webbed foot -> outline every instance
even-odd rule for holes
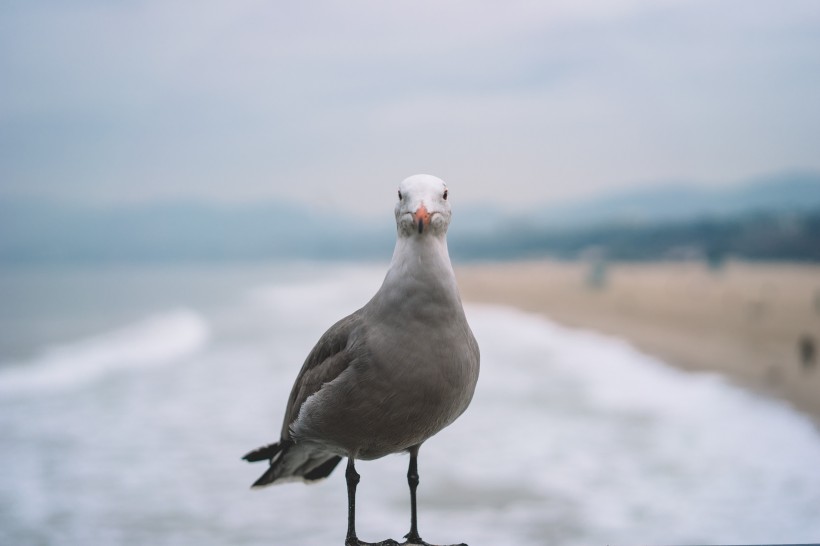
[[[404,536],[407,540],[399,546],[437,546],[428,543],[421,539],[421,537],[417,535],[414,536],[410,533]],[[449,546],[468,546],[463,543],[458,543],[460,544],[448,545]]]
[[[400,546],[398,542],[392,539],[388,539],[378,542],[373,543],[361,541],[356,538],[348,538],[345,542],[345,546]]]

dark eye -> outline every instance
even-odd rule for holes
[[[402,198],[402,194],[400,190],[398,192],[398,197],[400,201]]]
[[[443,199],[446,200],[447,200],[448,194],[448,190],[445,190],[443,194]]]

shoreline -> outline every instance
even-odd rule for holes
[[[455,270],[464,301],[507,305],[544,315],[562,325],[592,330],[626,339],[640,350],[683,370],[717,372],[743,387],[770,397],[782,399],[820,424],[820,265],[806,264],[728,262],[716,270],[697,262],[602,263],[598,262],[565,262],[543,260],[459,265]]]

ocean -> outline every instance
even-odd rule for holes
[[[346,493],[342,466],[318,485],[286,484],[252,492],[248,487],[265,469],[239,460],[246,451],[276,440],[290,388],[305,356],[328,325],[364,304],[380,285],[387,264],[268,263],[247,265],[5,267],[0,272],[0,545],[272,545],[343,544],[346,522]],[[482,372],[472,405],[459,420],[423,445],[419,456],[419,527],[427,542],[487,545],[817,542],[820,538],[820,434],[810,420],[783,403],[741,390],[718,375],[683,373],[635,349],[623,340],[561,327],[545,318],[504,307],[466,305],[467,314],[482,351]],[[359,463],[358,530],[362,540],[400,539],[410,527],[405,454]]]

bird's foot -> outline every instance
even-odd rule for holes
[[[405,542],[400,544],[399,546],[436,546],[426,542],[422,540],[411,540],[409,539]],[[468,546],[464,543],[458,543],[460,544],[448,545],[449,546]]]
[[[410,533],[404,536],[407,540],[399,546],[436,546],[431,544],[430,544],[421,539],[421,537],[417,535],[413,535]],[[451,546],[468,546],[463,543],[458,543],[460,544],[450,545]]]
[[[398,542],[392,539],[388,539],[378,542],[373,543],[367,542],[362,541],[357,538],[347,538],[345,542],[345,546],[399,546]]]

